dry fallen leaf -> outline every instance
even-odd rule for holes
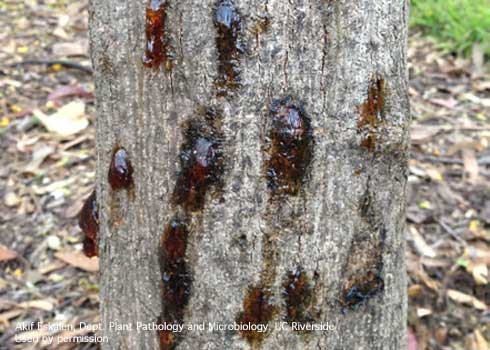
[[[450,109],[452,109],[456,107],[458,103],[458,101],[453,98],[446,99],[432,98],[434,99],[430,99],[430,102],[436,105],[444,107]]]
[[[408,289],[408,296],[411,298],[420,296],[423,292],[423,288],[422,286],[418,284],[413,284],[415,285],[411,285]]]
[[[475,330],[474,333],[475,340],[476,346],[476,350],[488,350],[488,344],[487,342],[479,330]]]
[[[425,171],[427,171],[427,173],[431,179],[432,180],[437,182],[441,182],[443,181],[443,177],[441,172],[438,169],[434,168],[429,168]]]
[[[43,195],[48,193],[52,193],[56,191],[61,190],[68,189],[70,185],[72,185],[76,180],[76,179],[72,177],[68,178],[69,179],[53,182],[43,187],[33,186],[33,192],[37,195]]]
[[[83,253],[72,251],[74,252],[59,252],[55,253],[55,257],[67,263],[68,264],[86,271],[91,272],[95,272],[99,270],[99,258],[89,258],[82,254]]]
[[[48,101],[52,101],[57,103],[68,97],[72,97],[74,96],[83,98],[92,99],[93,98],[93,94],[87,91],[83,86],[79,85],[70,85],[66,86],[64,85],[57,88],[48,95]]]
[[[16,258],[17,257],[17,253],[16,252],[9,249],[5,246],[0,244],[0,261],[8,261]]]
[[[431,258],[435,258],[437,254],[436,253],[434,249],[427,244],[423,237],[414,226],[410,226],[409,229],[412,241],[415,249],[419,255]]]
[[[15,309],[13,310],[7,311],[3,313],[0,314],[0,323],[3,323],[7,328],[9,325],[9,321],[14,318],[24,313],[25,311],[21,309]]]
[[[52,46],[53,55],[58,57],[81,56],[87,56],[88,50],[88,41],[82,40],[78,42],[66,43],[57,43]]]
[[[23,134],[25,135],[22,135],[20,140],[16,143],[17,150],[20,152],[31,152],[32,150],[32,146],[36,144],[39,140],[41,136],[28,137],[30,136]]]
[[[450,289],[447,292],[448,297],[452,300],[459,303],[472,306],[477,309],[480,310],[487,310],[487,305],[474,297],[470,295],[460,292],[459,291]]]
[[[420,269],[416,272],[416,277],[422,281],[425,286],[434,291],[438,291],[441,287],[441,286],[440,282],[432,279],[424,270]]]
[[[410,130],[411,136],[411,144],[422,144],[432,139],[436,135],[446,129],[442,126],[438,125],[418,125],[416,124],[411,126]]]
[[[476,158],[476,154],[474,149],[472,149],[466,148],[462,150],[462,154],[464,165],[465,173],[467,176],[469,182],[473,184],[477,183],[478,181],[479,173],[479,169],[478,162]]]
[[[13,207],[17,206],[20,202],[20,198],[17,196],[15,192],[7,192],[4,197],[4,202],[7,207]]]
[[[48,145],[41,145],[33,151],[31,160],[24,168],[23,172],[26,173],[36,173],[39,169],[40,166],[47,157],[52,154],[55,150],[56,149],[52,146]]]
[[[64,217],[69,219],[76,218],[78,215],[83,205],[85,197],[83,198],[79,198],[78,200],[74,201],[72,205],[67,208],[66,209],[64,213]]]
[[[44,265],[38,268],[38,272],[41,274],[46,274],[59,269],[67,265],[64,262],[59,260],[54,260],[56,261],[50,262],[46,265]]]
[[[432,310],[427,308],[417,308],[417,315],[420,319],[421,318],[428,316],[432,314]]]
[[[80,101],[75,101],[67,104],[62,107],[55,113],[49,116],[46,115],[39,110],[34,110],[33,113],[49,131],[53,132],[63,137],[71,136],[85,129],[90,124],[85,113],[85,104]]]
[[[490,98],[484,98],[483,100],[482,98],[480,102],[482,106],[486,107],[490,107]]]
[[[63,28],[59,27],[58,27],[53,30],[52,34],[58,38],[62,39],[63,40],[69,40],[70,38],[69,36]]]
[[[33,308],[40,309],[46,311],[52,311],[54,308],[53,300],[51,299],[44,299],[42,300],[35,300],[23,302],[18,304],[19,307],[24,308]]]
[[[490,90],[490,81],[484,81],[480,82],[477,82],[475,85],[475,89],[480,92],[487,90]]]
[[[481,285],[486,285],[488,282],[488,269],[486,264],[474,264],[470,263],[467,268],[467,269],[472,275],[474,279],[476,284]]]

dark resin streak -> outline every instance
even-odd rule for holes
[[[111,187],[115,191],[123,189],[129,190],[133,185],[133,168],[129,159],[127,151],[123,148],[118,146],[114,149],[113,153],[108,175],[108,180]]]
[[[243,311],[239,316],[237,320],[237,324],[245,324],[266,325],[271,321],[276,309],[272,302],[272,294],[270,290],[258,287],[253,287],[248,290],[243,302]],[[252,346],[256,346],[260,344],[266,336],[266,333],[252,330],[243,330],[241,333],[242,337],[246,339]]]
[[[343,311],[354,310],[363,305],[369,300],[384,289],[384,282],[382,278],[383,262],[383,258],[382,254],[385,243],[386,235],[386,230],[383,226],[380,213],[375,208],[373,195],[366,189],[366,193],[361,197],[359,205],[359,211],[363,227],[357,235],[353,237],[349,251],[347,264],[344,274],[346,282],[345,281],[341,295],[341,303]]]
[[[162,65],[169,71],[172,67],[172,62],[168,56],[168,51],[169,47],[166,29],[167,23],[167,12],[168,4],[166,0],[150,0],[146,9],[146,23],[145,27],[146,37],[146,43],[145,52],[143,56],[143,64],[149,68],[157,68]]]
[[[307,275],[301,268],[298,268],[294,271],[289,271],[283,284],[283,294],[286,304],[286,316],[285,320],[290,323],[294,322],[305,323],[312,321],[312,319],[309,312],[312,306],[313,300],[313,290]]]
[[[99,224],[98,207],[96,198],[96,194],[95,189],[91,194],[86,200],[78,216],[78,220],[79,226],[84,233],[85,237],[83,243],[83,250],[85,255],[89,257],[98,256],[98,251],[97,236],[99,228]]]
[[[360,116],[357,125],[358,133],[362,133],[365,136],[361,142],[361,146],[371,152],[375,150],[377,138],[376,135],[377,128],[382,119],[385,104],[384,97],[385,93],[384,80],[378,76],[371,79],[368,91],[368,98],[364,103],[360,105],[359,110]]]
[[[344,312],[347,309],[355,309],[365,303],[369,299],[376,295],[378,292],[382,291],[384,287],[384,283],[380,276],[376,272],[372,271],[368,271],[365,276],[355,278],[349,281],[345,287],[344,292],[342,296],[342,305],[344,308]]]
[[[185,259],[185,255],[187,246],[188,234],[186,223],[178,219],[174,218],[167,227],[162,238],[160,250],[160,267],[162,276],[163,292],[163,314],[158,321],[161,322],[183,324],[184,310],[188,303],[190,297],[191,287],[191,279]],[[178,342],[178,333],[173,333],[170,331],[160,331],[159,333],[161,350],[167,350],[174,349]]]
[[[239,60],[243,52],[240,41],[240,36],[242,28],[240,17],[233,0],[219,0],[216,6],[214,16],[214,25],[217,32],[216,41],[216,45],[218,53],[218,76],[215,82],[218,89],[218,95],[222,96],[227,94],[227,89],[234,89],[240,86]]]
[[[310,119],[306,115],[303,109],[294,104],[291,98],[288,97],[282,100],[275,100],[272,104],[270,112],[271,124],[269,135],[270,141],[269,156],[266,167],[266,173],[268,185],[273,194],[280,194],[297,195],[303,182],[308,165],[309,166],[313,150],[313,139]]]
[[[221,131],[221,118],[213,108],[201,108],[198,112],[198,116],[184,125],[184,138],[180,153],[180,159],[181,169],[177,179],[173,194],[173,205],[182,207],[177,210],[183,216],[176,216],[167,227],[163,235],[160,250],[160,265],[163,287],[162,292],[163,308],[159,323],[183,324],[185,309],[189,301],[192,285],[192,278],[185,257],[189,233],[188,227],[192,227],[192,218],[195,211],[203,209],[206,196],[211,187],[215,188],[222,184],[220,177],[223,167],[223,160],[221,150],[223,139]],[[169,331],[159,331],[160,350],[174,350],[182,338],[182,334]]]
[[[218,122],[218,118],[214,111],[209,110],[205,116],[204,121],[196,120],[190,122],[184,134],[184,143],[181,148],[180,158],[181,164],[181,171],[178,177],[173,196],[175,204],[180,205],[185,209],[191,211],[201,210],[204,206],[205,198],[207,193],[211,186],[215,186],[220,184],[220,176],[223,170],[223,161],[221,148],[222,140],[222,136],[215,124]]]

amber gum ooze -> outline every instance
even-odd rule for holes
[[[360,306],[365,304],[368,300],[384,289],[384,282],[381,276],[383,268],[383,258],[382,254],[386,236],[386,230],[383,225],[375,206],[375,201],[368,188],[359,201],[359,212],[363,225],[366,225],[364,230],[362,230],[353,238],[348,256],[348,264],[345,274],[347,278],[342,294],[342,304],[345,310],[349,309],[353,310]]]
[[[269,189],[275,194],[283,193],[291,195],[297,195],[303,183],[307,168],[311,161],[313,141],[311,123],[309,119],[302,108],[295,105],[289,97],[282,100],[275,100],[272,105],[270,113],[271,121],[271,125],[269,133],[270,144],[269,153],[269,158],[267,166],[267,180]]]
[[[297,268],[296,270],[288,272],[283,284],[283,294],[286,304],[286,322],[298,322],[303,323],[311,321],[311,317],[308,311],[311,305],[313,297],[312,293],[313,291],[307,274],[301,269]]]
[[[127,190],[131,188],[133,184],[133,168],[127,152],[124,148],[116,147],[112,154],[112,158],[109,170],[108,179],[112,189],[115,190],[127,189]]]
[[[252,287],[247,292],[243,302],[243,311],[239,316],[236,323],[243,324],[247,324],[249,323],[259,325],[257,324],[267,325],[272,319],[275,311],[275,307],[272,303],[272,294],[270,290],[259,287]],[[260,344],[266,336],[265,333],[252,330],[242,330],[241,334],[250,344],[255,345]]]
[[[174,217],[168,225],[163,235],[160,250],[160,267],[162,276],[163,292],[163,307],[164,317],[160,317],[160,322],[164,320],[169,323],[183,324],[184,310],[188,303],[190,297],[192,281],[185,257],[188,237],[188,231],[186,223]],[[161,350],[174,348],[178,342],[178,335],[168,331],[159,331]]]
[[[371,152],[375,150],[378,137],[376,135],[378,126],[382,120],[385,102],[385,84],[383,78],[376,76],[370,80],[368,91],[368,96],[366,100],[359,108],[359,119],[357,125],[358,133],[366,134],[364,138],[361,142],[361,146]]]
[[[219,75],[215,82],[220,87],[235,88],[239,86],[240,82],[240,74],[238,68],[238,63],[240,56],[243,52],[240,41],[241,25],[241,18],[233,1],[227,0],[220,0],[216,5],[214,17],[214,25],[217,31],[216,40],[216,44],[218,55],[218,71]],[[223,90],[220,94],[227,94]]]
[[[370,271],[364,277],[355,279],[351,282],[348,283],[344,290],[344,294],[342,300],[343,305],[345,308],[354,309],[362,305],[369,299],[376,295],[378,292],[382,291],[384,287],[384,283],[380,276],[375,272]]]
[[[145,28],[146,40],[145,51],[143,57],[143,64],[149,68],[157,68],[163,64],[165,68],[169,68],[168,48],[167,29],[166,31],[167,19],[167,1],[163,0],[150,0],[146,10],[146,21]]]
[[[223,163],[221,147],[222,141],[218,131],[212,125],[203,125],[199,122],[190,124],[185,133],[185,139],[180,152],[181,170],[176,183],[173,196],[175,204],[183,206],[187,210],[194,211],[203,209],[206,195],[212,186],[220,184],[220,176],[223,170],[222,167]]]
[[[79,218],[78,222],[81,229],[85,236],[83,243],[83,250],[86,256],[90,257],[97,256],[98,254],[97,236],[99,228],[99,223],[98,208],[95,189],[84,203],[80,212],[78,216]]]

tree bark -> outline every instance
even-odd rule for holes
[[[164,57],[145,55],[148,7],[146,1],[93,0],[90,15],[90,38],[95,77],[97,120],[97,196],[99,207],[99,245],[101,268],[101,315],[109,341],[101,349],[156,349],[167,340],[169,349],[404,349],[406,327],[406,282],[404,256],[404,225],[409,113],[406,68],[406,48],[408,0],[302,0],[228,1],[186,0],[151,3],[164,6],[161,47]],[[150,323],[161,319],[188,323],[213,322],[227,323],[251,321],[272,326],[278,321],[334,324],[334,330],[303,332],[274,329],[265,334],[243,331],[186,331],[173,337],[154,331],[136,332],[137,322]],[[111,157],[122,148],[133,168],[129,186],[110,186]],[[182,244],[179,256],[172,257],[167,244],[172,237]],[[131,331],[109,328],[109,322],[134,325]],[[171,231],[176,220],[185,225],[185,231]],[[182,284],[174,288],[165,283]]]

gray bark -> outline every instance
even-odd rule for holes
[[[171,202],[180,168],[179,153],[183,141],[182,123],[197,117],[199,107],[213,107],[221,111],[222,119],[224,172],[222,194],[207,193],[203,212],[191,216],[186,258],[192,280],[190,299],[183,312],[186,324],[207,321],[233,323],[244,309],[243,300],[251,286],[267,283],[275,309],[272,322],[283,321],[287,308],[283,287],[285,276],[300,267],[308,277],[314,295],[307,308],[315,322],[328,322],[335,325],[334,331],[302,333],[287,331],[271,331],[257,347],[264,349],[404,349],[406,324],[406,281],[404,259],[404,221],[409,112],[406,70],[406,48],[408,0],[295,0],[235,1],[243,21],[242,40],[245,50],[238,63],[242,85],[227,96],[217,96],[213,87],[217,71],[216,29],[213,23],[214,1],[183,0],[169,2],[166,28],[175,57],[172,71],[149,69],[142,64],[145,41],[145,0],[116,1],[98,0],[92,2],[90,31],[92,56],[95,71],[97,120],[97,196],[100,208],[101,301],[102,323],[107,326],[112,321],[128,324],[155,322],[163,309],[158,246],[166,226],[180,208]],[[267,187],[264,168],[270,123],[268,114],[272,101],[290,96],[300,104],[311,121],[314,141],[312,158],[299,195],[283,195],[276,201]],[[176,349],[251,349],[250,343],[237,332],[184,332]],[[134,190],[112,192],[106,178],[115,144],[125,147],[134,168]],[[360,127],[360,115],[375,77],[384,78],[384,104],[377,123],[368,125],[376,143],[373,150],[362,146],[367,131]],[[384,287],[354,308],[345,308],[345,284],[364,275],[366,266],[377,270]],[[157,332],[118,331],[105,328],[110,342],[102,344],[102,349],[159,349]],[[254,29],[265,12],[270,18],[270,28],[258,35]]]

